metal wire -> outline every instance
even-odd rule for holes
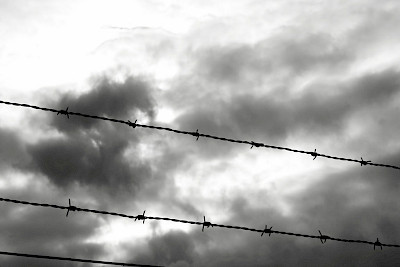
[[[400,167],[392,165],[373,163],[370,161],[360,160],[348,158],[332,156],[324,154],[317,153],[316,150],[312,151],[308,151],[300,150],[284,147],[270,145],[261,143],[257,143],[252,141],[239,140],[205,134],[199,133],[197,128],[196,132],[183,131],[170,128],[143,124],[133,123],[129,120],[127,121],[111,118],[100,116],[85,114],[77,112],[68,111],[68,106],[66,110],[59,110],[47,108],[26,104],[4,101],[0,100],[0,104],[4,104],[35,109],[65,115],[69,118],[70,115],[72,115],[101,120],[110,121],[116,123],[124,124],[134,128],[138,127],[147,128],[172,132],[180,134],[190,135],[196,137],[196,141],[201,137],[224,141],[234,143],[238,143],[251,145],[251,149],[254,146],[287,151],[291,152],[311,155],[315,161],[315,157],[322,157],[335,160],[353,162],[362,164],[361,166],[367,165],[390,168],[396,169],[400,170]]]
[[[323,236],[319,230],[320,235],[311,235],[289,232],[273,230],[271,228],[273,227],[262,229],[257,229],[240,226],[225,225],[221,224],[216,224],[206,221],[204,216],[203,222],[196,221],[182,220],[173,218],[163,217],[145,216],[144,213],[135,216],[118,213],[99,210],[87,209],[69,205],[67,206],[63,206],[51,204],[39,203],[18,200],[5,198],[0,198],[0,201],[14,203],[19,204],[36,206],[43,207],[48,207],[58,209],[63,209],[69,211],[79,211],[91,213],[102,214],[127,218],[137,220],[143,220],[143,224],[145,220],[160,220],[176,222],[195,225],[202,225],[202,229],[204,232],[204,227],[216,227],[248,231],[262,233],[268,233],[269,235],[274,234],[287,235],[307,238],[320,239],[324,243],[328,240],[339,241],[337,242],[356,243],[369,244],[374,246],[387,247],[395,247],[400,248],[400,245],[392,244],[386,244],[380,243],[378,239],[374,242],[370,241],[337,238],[324,235]]]
[[[106,261],[92,260],[76,258],[61,257],[44,255],[29,254],[23,253],[10,252],[4,251],[0,251],[0,254],[5,255],[23,257],[35,258],[53,260],[63,261],[80,262],[88,263],[103,264],[109,265],[126,266],[130,266],[151,267],[158,267],[160,266],[154,265],[147,265],[130,263],[116,262]]]

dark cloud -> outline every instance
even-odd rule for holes
[[[400,232],[396,227],[400,217],[394,210],[398,210],[398,189],[400,184],[396,170],[372,167],[363,168],[355,167],[347,171],[325,176],[320,182],[314,184],[297,195],[293,200],[295,215],[303,224],[316,228],[324,227],[324,232],[338,237],[375,241],[377,236],[382,243],[396,244],[400,237]],[[370,246],[352,245],[348,251],[341,251],[345,256],[346,262],[352,262],[356,265],[375,266],[390,266],[399,264],[400,260],[392,248],[385,248],[376,255]],[[396,153],[380,160],[391,163],[399,162],[400,154]],[[334,249],[330,261],[339,263],[340,258],[335,256],[338,249]]]
[[[18,168],[23,168],[29,161],[29,157],[26,151],[25,147],[22,142],[21,139],[16,132],[10,129],[0,128],[0,170],[11,167]]]
[[[290,38],[294,35],[287,35],[281,38],[274,38],[277,43],[272,44],[272,48],[266,53],[270,52],[271,61],[275,62],[275,58],[278,63],[276,67],[287,68],[293,71],[293,74],[300,74],[309,71],[316,71],[324,69],[334,70],[339,67],[345,67],[350,63],[354,56],[350,53],[349,49],[341,44],[330,35],[321,33],[315,33],[304,35],[300,34],[297,38]],[[260,47],[268,47],[270,42],[268,39]],[[293,33],[297,30],[294,28]]]
[[[144,262],[166,266],[184,266],[191,263],[193,259],[193,254],[195,254],[194,247],[195,249],[194,240],[190,238],[190,235],[184,232],[180,231],[171,231],[161,236],[156,236],[150,239],[148,243],[149,248],[147,252],[135,258],[132,262]]]
[[[74,213],[66,219],[64,211],[37,207],[24,206],[6,203],[0,206],[2,216],[0,220],[0,233],[2,237],[1,243],[3,250],[22,253],[65,257],[97,259],[105,252],[103,245],[87,242],[86,240],[94,235],[100,222],[92,215]],[[0,262],[6,266],[32,266],[36,264],[38,266],[55,266],[77,266],[77,263],[65,262],[59,262],[11,256],[1,256]],[[88,264],[78,266],[92,266]],[[27,193],[23,199],[27,199]],[[9,195],[9,192],[5,193],[4,194]]]
[[[102,126],[102,133],[98,137],[81,134],[72,135],[65,138],[55,138],[42,141],[29,147],[29,151],[38,170],[49,178],[56,185],[64,187],[72,184],[77,181],[82,185],[96,185],[112,192],[116,192],[124,188],[127,190],[138,189],[143,181],[151,175],[150,168],[146,163],[141,161],[140,156],[128,159],[124,159],[124,153],[130,143],[128,139],[128,135],[122,134],[117,129],[111,128],[107,130]]]
[[[312,136],[325,136],[341,134],[344,129],[346,120],[358,112],[363,112],[363,116],[373,117],[378,116],[370,107],[388,107],[388,103],[397,97],[400,86],[400,79],[397,71],[389,69],[378,73],[372,73],[338,84],[336,88],[332,84],[326,89],[320,90],[318,83],[313,85],[303,93],[296,96],[287,93],[286,98],[276,97],[274,93],[259,96],[247,94],[240,94],[231,98],[230,100],[208,99],[206,106],[202,101],[189,109],[192,110],[175,119],[181,129],[190,130],[199,129],[200,132],[237,139],[244,139],[277,144],[283,141],[290,135],[294,135],[300,131],[305,132]],[[231,144],[215,146],[213,141],[208,141],[209,145],[202,145],[200,149],[207,155],[221,155],[235,147]]]
[[[288,96],[288,100],[277,100],[272,96],[258,97],[250,95],[239,97],[230,104],[232,117],[234,121],[238,126],[242,133],[254,131],[259,136],[263,136],[274,139],[284,139],[288,134],[300,129],[305,129],[311,132],[320,132],[325,134],[331,132],[339,132],[341,129],[345,120],[355,112],[366,107],[370,107],[375,104],[381,104],[391,100],[397,94],[400,83],[398,73],[392,70],[388,70],[380,73],[369,74],[344,84],[339,84],[338,93],[328,94],[316,88],[307,92],[296,98]]]
[[[62,137],[46,138],[28,146],[28,151],[32,159],[32,169],[45,175],[52,182],[59,187],[66,188],[71,185],[94,186],[107,192],[115,194],[124,192],[134,194],[152,177],[150,163],[146,161],[137,153],[140,134],[127,126],[74,116],[68,119],[63,116],[53,116],[51,125],[63,133]],[[106,77],[102,77],[95,82],[92,90],[82,95],[74,96],[67,94],[62,96],[53,106],[62,107],[69,106],[70,110],[95,115],[125,118],[131,115],[135,117],[141,112],[152,119],[154,110],[154,102],[151,95],[153,90],[146,82],[130,77],[121,83],[112,81]],[[126,157],[128,150],[137,151],[130,156]]]
[[[55,104],[51,105],[63,109],[69,106],[69,110],[99,116],[106,116],[116,118],[125,118],[140,111],[141,112],[152,118],[154,114],[154,101],[152,97],[153,89],[144,81],[138,78],[128,77],[122,82],[117,82],[112,80],[108,77],[101,76],[92,79],[93,83],[92,89],[88,92],[79,96],[68,94],[63,95]],[[87,129],[99,123],[100,121],[81,117],[73,116],[70,120],[74,122],[67,121],[62,117],[55,117],[52,122],[55,127],[62,131],[75,131],[80,128]]]

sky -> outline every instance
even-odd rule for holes
[[[315,0],[249,1],[172,1],[0,0],[0,100],[73,111],[189,131],[280,146],[338,156],[400,166],[399,116],[400,96],[400,36],[398,32],[400,5],[399,1],[327,1]],[[212,223],[243,226],[258,229],[273,226],[273,230],[315,235],[320,231],[332,237],[400,244],[399,170],[370,166],[301,154],[231,143],[155,130],[72,116],[68,119],[53,113],[0,104],[0,197],[67,206],[69,198],[78,207],[111,211],[133,215],[142,214],[202,222],[204,216]],[[2,202],[0,206],[0,250],[13,252],[170,266],[400,266],[398,248],[373,249],[371,245],[327,241],[274,234],[261,237],[258,233],[211,227],[202,232],[201,226],[162,221],[137,222],[124,218],[72,211],[67,218],[63,210],[25,206]],[[54,261],[5,256],[0,256],[1,266],[54,266]],[[57,266],[99,266],[58,261]]]

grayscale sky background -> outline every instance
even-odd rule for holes
[[[342,157],[370,160],[377,163],[400,165],[399,117],[400,61],[400,1],[244,1],[74,1],[45,0],[41,1],[0,0],[0,99],[80,112],[191,131],[294,148]],[[204,214],[210,222],[263,229],[266,224],[276,230],[309,234],[323,233],[334,237],[375,241],[377,237],[383,243],[400,244],[400,171],[320,158],[313,161],[311,156],[201,138],[196,142],[194,137],[76,117],[68,118],[51,113],[0,104],[0,197],[67,206],[69,197],[75,206],[137,215],[146,210],[146,215],[201,221]],[[126,219],[75,212],[66,218],[62,210],[30,207],[1,202],[0,207],[0,250],[27,253],[172,266],[400,266],[400,255],[396,247],[374,251],[373,246],[329,241],[323,245],[318,240],[279,235],[263,236],[252,232],[213,228],[202,232],[200,226],[158,221],[136,222]],[[0,266],[92,266],[4,256],[0,256]]]

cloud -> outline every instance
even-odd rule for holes
[[[93,78],[93,86],[90,91],[84,94],[77,96],[69,94],[65,94],[54,104],[62,110],[69,106],[69,110],[99,116],[105,116],[117,118],[123,118],[132,113],[142,112],[151,118],[154,116],[154,112],[155,104],[152,95],[153,88],[146,82],[138,78],[128,77],[122,82],[117,82],[112,80],[106,76]],[[53,126],[62,131],[75,131],[81,128],[87,129],[100,122],[99,121],[80,117],[73,117],[73,123],[59,117],[55,117],[52,122]]]
[[[331,71],[335,70],[339,67],[345,67],[352,62],[353,56],[348,49],[328,34],[322,33],[304,33],[296,34],[300,29],[290,28],[284,29],[278,35],[267,38],[254,44],[232,44],[207,47],[192,52],[196,60],[194,71],[197,75],[201,75],[205,80],[213,82],[234,84],[237,83],[244,85],[243,81],[247,82],[251,85],[251,80],[262,81],[268,77],[283,71],[290,71],[291,76],[299,75],[307,72],[318,71],[326,69]]]
[[[353,166],[349,169],[332,173],[320,173],[313,183],[285,197],[287,203],[290,207],[291,212],[287,214],[283,213],[277,202],[269,192],[258,192],[263,199],[263,204],[251,204],[255,194],[235,196],[228,210],[229,218],[215,223],[244,226],[260,229],[266,224],[275,230],[280,231],[318,235],[318,230],[329,236],[347,239],[375,241],[377,236],[382,243],[396,244],[400,237],[400,233],[396,226],[400,218],[396,211],[399,205],[397,200],[400,183],[396,170],[369,166]],[[400,259],[395,252],[395,248],[384,247],[383,250],[374,251],[372,245],[336,242],[328,240],[326,244],[321,244],[319,240],[276,234],[260,237],[259,233],[219,228],[209,228],[204,232],[197,226],[193,226],[189,232],[173,231],[152,237],[148,242],[149,246],[131,260],[137,262],[140,258],[143,262],[150,261],[154,264],[164,264],[168,266],[263,266],[267,265],[278,266],[296,265],[303,266],[341,266],[345,265],[366,266],[392,266],[400,263]],[[391,164],[400,163],[400,151],[377,160]],[[184,255],[179,258],[177,254]]]
[[[141,162],[140,157],[128,159],[124,159],[124,152],[130,142],[127,141],[128,135],[121,134],[115,129],[110,129],[108,133],[103,130],[102,134],[97,138],[91,138],[84,135],[77,135],[71,136],[65,139],[57,138],[44,140],[37,144],[32,145],[28,149],[38,170],[49,178],[54,183],[59,186],[64,187],[72,184],[77,181],[82,185],[96,185],[111,192],[116,192],[125,188],[126,190],[137,189],[140,185],[151,173],[149,167],[145,162]]]
[[[187,108],[190,109],[175,120],[181,129],[190,130],[198,129],[202,133],[232,138],[258,141],[270,144],[279,144],[285,141],[288,136],[294,136],[300,132],[306,133],[310,137],[340,135],[346,132],[346,122],[351,118],[359,118],[360,111],[364,116],[373,117],[384,111],[393,100],[398,98],[398,90],[400,83],[398,70],[388,69],[380,72],[370,73],[338,83],[328,84],[312,84],[300,94],[293,94],[289,92],[272,92],[258,95],[248,94],[236,94],[227,99],[212,98],[198,100],[198,104]],[[225,153],[233,150],[235,146],[231,144],[221,144],[217,148],[212,141],[199,147],[199,151],[208,156],[226,155]],[[379,107],[382,109],[373,111],[371,107]],[[322,91],[320,87],[326,87]]]
[[[400,233],[396,228],[399,217],[395,211],[398,204],[392,202],[397,196],[397,187],[387,181],[395,181],[396,171],[376,168],[356,167],[339,173],[323,175],[320,180],[288,198],[293,211],[290,215],[283,215],[273,200],[266,194],[265,201],[266,205],[256,207],[249,204],[250,196],[238,197],[231,203],[232,216],[219,224],[240,225],[261,229],[267,224],[275,230],[280,231],[318,235],[318,229],[324,234],[339,238],[375,241],[377,236],[384,243],[395,244],[400,237]],[[372,245],[345,243],[328,240],[326,244],[321,244],[319,240],[275,234],[260,237],[258,233],[212,227],[203,232],[194,225],[190,232],[171,231],[151,238],[147,250],[138,255],[134,260],[141,259],[147,261],[151,259],[153,264],[164,264],[168,266],[263,266],[267,265],[278,266],[296,265],[303,266],[340,266],[344,265],[381,266],[390,266],[400,262],[400,258],[394,253],[394,249],[386,247],[375,252]],[[398,161],[400,153],[389,158]],[[175,258],[176,253],[184,256]]]
[[[399,183],[396,170],[372,167],[363,168],[354,167],[346,171],[325,176],[318,182],[307,188],[292,199],[293,207],[299,222],[306,226],[324,228],[323,232],[328,235],[345,238],[375,241],[377,236],[382,243],[396,244],[400,237],[400,233],[396,226],[400,218],[394,211],[400,206],[396,201],[398,194]],[[376,255],[370,246],[355,245],[349,246],[348,251],[337,248],[328,248],[332,254],[326,256],[332,262],[340,263],[339,251],[343,254],[347,262],[352,262],[356,265],[373,266],[391,266],[400,262],[400,258],[395,256],[394,250],[386,247]],[[391,163],[400,161],[400,152],[380,160]],[[348,246],[344,242],[341,246]]]
[[[23,206],[18,204],[2,203],[0,207],[2,215],[0,222],[0,229],[2,250],[13,252],[42,255],[78,258],[99,259],[105,252],[104,245],[88,242],[87,240],[95,235],[100,222],[96,217],[86,214],[72,213],[66,219],[64,210],[27,206]],[[6,266],[23,266],[27,265],[54,266],[55,261],[9,256],[1,256],[1,262]],[[39,189],[33,184],[29,184],[30,187],[15,190],[10,188],[6,190],[2,189],[2,195],[24,200],[37,199],[38,193],[44,188]],[[75,264],[64,262],[58,262],[58,265],[67,266],[76,266]],[[42,193],[42,198],[45,194],[49,199],[53,193]],[[91,266],[87,264],[81,266]]]
[[[349,36],[352,42],[356,44],[360,47],[369,47],[365,45],[366,43],[373,47],[378,44],[385,43],[385,44],[396,43],[398,42],[398,36],[393,34],[396,30],[397,25],[400,21],[397,15],[400,9],[399,3],[391,2],[390,1],[386,3],[380,9],[376,9],[373,5],[369,6],[365,6],[363,10],[359,13],[360,18],[357,27],[349,31]]]
[[[182,231],[170,231],[163,235],[159,236],[155,236],[151,238],[148,242],[148,250],[144,253],[139,256],[135,257],[131,262],[144,262],[157,264],[165,266],[186,266],[193,261],[194,248],[195,248],[194,240],[189,237],[191,236]]]
[[[0,170],[2,170],[10,167],[19,168],[23,168],[29,161],[29,157],[26,151],[25,147],[21,141],[21,138],[13,130],[5,128],[0,128],[0,147],[2,148],[0,151]]]
[[[53,116],[50,124],[61,132],[64,136],[42,139],[35,143],[28,145],[28,152],[32,159],[32,169],[47,176],[49,180],[59,187],[65,188],[76,183],[85,186],[95,186],[111,193],[123,191],[133,193],[138,191],[141,187],[152,175],[150,165],[137,152],[126,157],[129,150],[138,151],[139,138],[140,134],[127,127],[101,121],[73,116],[69,120],[63,116]],[[103,76],[95,84],[92,90],[80,96],[74,96],[67,94],[63,95],[54,106],[64,107],[69,106],[70,110],[95,115],[122,118],[132,115],[136,115],[140,112],[151,119],[154,113],[154,102],[151,96],[151,87],[143,81],[129,77],[122,82],[114,82]]]
[[[246,74],[253,72],[266,72],[271,70],[271,62],[264,58],[260,58],[257,49],[254,48],[248,45],[231,45],[233,46],[216,47],[212,47],[200,50],[195,52],[195,56],[197,59],[196,72],[204,77],[214,81],[232,83],[242,81],[246,76]]]

